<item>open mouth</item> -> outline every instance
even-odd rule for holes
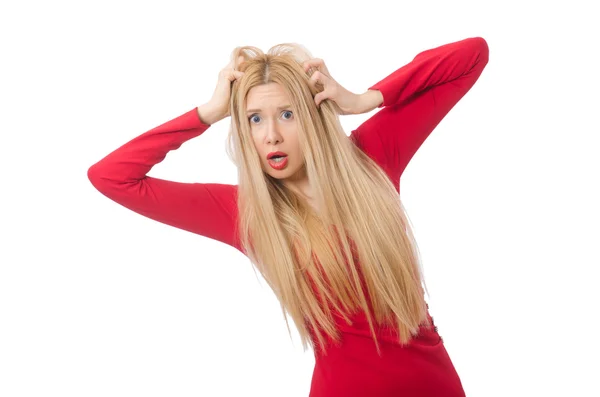
[[[277,170],[281,170],[287,166],[288,160],[287,156],[274,156],[268,160],[269,165],[273,168]]]

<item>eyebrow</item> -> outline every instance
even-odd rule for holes
[[[287,108],[291,108],[291,105],[287,104],[289,105],[284,105],[277,108],[277,110],[279,110]],[[260,109],[249,109],[246,111],[247,113],[252,112],[259,112],[262,110]]]

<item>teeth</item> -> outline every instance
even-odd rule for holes
[[[277,163],[279,163],[283,161],[285,157],[280,157],[278,158],[272,158],[271,160]]]

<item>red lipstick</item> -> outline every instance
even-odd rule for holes
[[[268,162],[271,167],[277,170],[281,170],[285,168],[286,167],[288,162],[287,155],[286,153],[279,151],[275,151],[277,152],[272,152],[267,155]]]

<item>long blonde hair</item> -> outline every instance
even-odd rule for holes
[[[227,140],[227,154],[238,168],[238,233],[244,252],[262,275],[279,300],[288,330],[287,311],[296,324],[305,352],[308,344],[315,350],[313,335],[318,341],[318,349],[326,353],[327,344],[323,333],[339,344],[341,336],[335,326],[332,307],[350,324],[350,316],[360,310],[364,311],[379,355],[381,355],[374,325],[392,324],[397,327],[400,344],[407,344],[427,317],[427,308],[424,297],[425,284],[417,246],[407,217],[397,191],[387,174],[348,138],[339,121],[339,110],[333,101],[324,100],[318,109],[313,100],[319,89],[309,86],[310,75],[303,70],[302,63],[312,57],[308,50],[296,43],[284,43],[272,47],[266,54],[254,46],[236,47],[232,53],[232,60],[243,55],[244,61],[234,67],[246,74],[233,83],[230,105],[231,124]],[[299,141],[303,155],[306,169],[318,207],[324,209],[318,217],[303,198],[263,171],[246,116],[246,99],[251,88],[273,82],[280,84],[288,95],[298,126]]]

